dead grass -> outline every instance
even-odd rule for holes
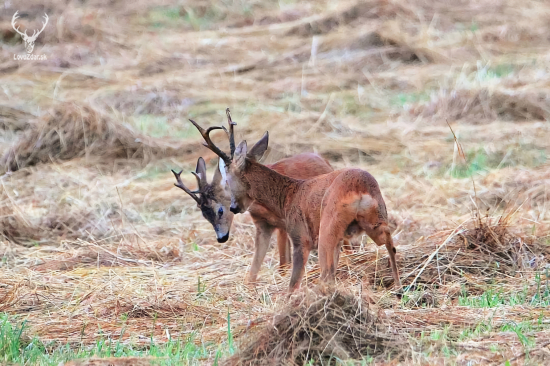
[[[474,124],[485,123],[496,120],[511,121],[531,121],[536,120],[543,121],[547,120],[550,112],[550,105],[547,94],[543,91],[531,92],[531,93],[507,91],[473,90],[461,90],[443,91],[433,97],[430,102],[412,107],[410,113],[416,117],[430,118],[435,121],[442,121],[446,118],[451,121],[464,120]]]
[[[378,364],[543,363],[550,337],[544,301],[532,301],[546,296],[550,216],[549,170],[550,138],[547,59],[550,8],[546,3],[494,0],[449,2],[399,1],[272,3],[250,0],[219,3],[199,0],[168,6],[163,1],[116,3],[99,0],[81,2],[50,0],[34,4],[8,2],[0,17],[0,154],[0,246],[0,311],[27,322],[26,338],[86,347],[94,345],[101,337],[140,347],[191,336],[211,352],[210,358],[191,362],[213,364],[218,350],[228,348],[228,325],[239,349],[229,363],[268,363],[276,359],[292,364],[314,359],[373,357]],[[188,129],[187,117],[207,126],[223,124],[226,106],[232,109],[238,140],[256,141],[267,129],[270,133],[270,162],[303,151],[317,151],[338,168],[356,166],[367,170],[378,179],[390,214],[401,276],[407,289],[400,300],[390,291],[391,277],[384,248],[375,248],[365,237],[355,253],[342,255],[337,274],[338,292],[331,295],[305,292],[287,300],[288,274],[277,270],[277,252],[268,252],[256,287],[243,285],[254,250],[254,227],[249,217],[236,216],[230,241],[221,245],[191,199],[175,188],[170,169],[193,170],[198,156],[205,156],[211,176],[216,159]],[[46,11],[51,22],[37,41],[35,53],[47,54],[47,61],[15,61],[12,55],[24,52],[20,37],[14,34],[9,21],[16,9],[27,13],[21,24],[32,28]],[[483,309],[459,304],[466,297],[478,299],[494,290],[504,302]],[[317,256],[312,253],[302,287],[313,289],[318,281]],[[463,162],[446,121],[458,135],[469,161]],[[515,305],[505,302],[521,292],[526,298]],[[193,188],[196,181],[189,175],[184,183]],[[225,144],[223,134],[216,133],[215,141]]]
[[[29,113],[16,108],[11,107],[3,104],[0,108],[0,129],[6,130],[10,130],[16,132],[24,130],[29,127],[30,122],[33,118],[33,115]]]
[[[78,238],[101,239],[115,234],[112,227],[113,222],[120,222],[120,217],[115,213],[106,211],[102,212],[97,209],[84,209],[67,205],[60,205],[59,209],[49,213],[39,218],[32,218],[28,216],[17,207],[12,198],[7,195],[4,189],[0,197],[3,201],[0,212],[0,219],[1,227],[0,234],[5,240],[22,245],[36,245],[40,243],[63,240],[74,240]]]
[[[111,357],[109,358],[93,358],[81,360],[74,360],[64,364],[67,366],[146,366],[158,364],[160,361],[156,358],[141,357],[143,358],[135,357]]]
[[[336,359],[344,360],[357,359],[368,356],[374,357],[391,355],[398,359],[406,353],[403,349],[404,340],[399,336],[391,332],[384,316],[376,315],[363,300],[351,294],[335,292],[327,296],[307,291],[294,296],[286,306],[275,313],[273,322],[251,336],[251,341],[241,346],[241,351],[227,361],[226,365],[265,365],[278,364],[301,365],[313,360],[317,362],[332,362]]]
[[[4,203],[0,211],[1,234],[4,240],[18,243],[22,241],[36,240],[38,237],[28,221],[24,217],[21,213],[16,211],[11,203],[5,203],[10,199],[4,194],[2,194],[2,200]]]
[[[46,163],[54,161],[68,160],[81,157],[100,159],[138,159],[147,161],[156,156],[168,156],[178,154],[182,152],[175,144],[171,145],[167,143],[139,133],[124,125],[113,121],[107,116],[95,110],[89,106],[70,103],[65,103],[57,106],[40,120],[33,124],[33,128],[25,133],[0,159],[0,166],[6,171],[14,171],[41,163]]]
[[[547,262],[548,250],[547,245],[542,245],[534,238],[511,232],[515,226],[509,222],[510,217],[486,218],[470,220],[451,230],[441,231],[427,237],[422,237],[412,244],[398,247],[398,266],[402,272],[402,282],[407,289],[412,290],[418,287],[430,286],[466,285],[471,294],[478,293],[478,289],[500,277],[515,277],[524,271],[543,270]],[[387,255],[384,251],[375,250],[349,254],[341,258],[342,266],[338,271],[342,280],[354,282],[364,281],[377,287],[390,287],[393,283]],[[319,268],[313,268],[307,275],[308,280],[315,284],[319,275]]]

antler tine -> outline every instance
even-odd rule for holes
[[[37,31],[38,30],[33,30],[33,35],[34,36],[30,37],[36,39],[42,32],[45,28],[47,24],[49,19],[46,13],[44,17],[45,21],[44,23],[43,21],[43,26],[41,30]]]
[[[43,26],[41,30],[40,29],[40,34],[43,31],[47,24],[49,19],[48,14],[47,16],[46,12],[44,16],[45,22],[43,22]]]
[[[226,111],[227,119],[228,117],[229,133],[224,127],[224,129],[228,135],[230,147],[231,158],[233,158],[235,150],[235,146],[234,131],[233,126],[237,124],[236,123],[232,121],[232,120],[229,108],[227,108]]]
[[[214,130],[223,129],[222,127],[216,126],[210,127],[205,130],[194,121],[190,118],[189,120],[198,130],[207,144],[205,146],[222,158],[227,165],[231,164],[232,159],[219,148],[214,144],[210,138],[209,133]]]
[[[175,186],[183,190],[190,196],[199,204],[200,200],[196,195],[195,193],[200,193],[196,191],[192,191],[185,186],[181,180],[180,176],[182,172],[177,173],[173,170],[171,170],[175,177],[178,183],[174,183]]]
[[[22,36],[26,36],[26,30],[24,34],[20,31],[19,30],[19,26],[16,27],[16,20],[19,19],[18,11],[16,11],[12,18],[12,26],[16,32],[20,34]]]

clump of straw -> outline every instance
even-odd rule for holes
[[[0,171],[14,171],[26,167],[58,160],[68,160],[80,157],[93,157],[106,159],[124,158],[149,159],[156,156],[175,155],[180,149],[167,143],[139,133],[127,126],[113,121],[109,117],[87,105],[80,105],[73,103],[61,103],[32,126],[0,159]]]
[[[549,113],[550,100],[545,93],[540,94],[519,92],[513,92],[491,91],[487,89],[471,90],[454,90],[450,92],[443,91],[433,97],[430,102],[416,105],[409,112],[414,116],[429,117],[437,119],[462,120],[475,124],[493,121],[497,119],[511,121],[544,120],[548,119]]]
[[[337,291],[329,295],[306,293],[299,294],[274,317],[273,324],[253,335],[250,343],[242,347],[241,352],[229,359],[227,365],[268,365],[277,364],[302,365],[311,360],[328,364],[336,359],[360,359],[367,355],[375,357],[399,352],[397,346],[402,342],[398,336],[390,332],[382,317],[373,313],[361,299],[352,295]]]

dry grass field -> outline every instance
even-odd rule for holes
[[[525,365],[547,364],[550,359],[550,292],[548,272],[550,246],[550,5],[547,1],[491,0],[369,0],[363,1],[159,0],[126,2],[103,0],[6,0],[0,3],[0,364],[83,365],[213,364],[382,365]],[[317,252],[310,257],[301,292],[287,298],[289,274],[278,270],[278,254],[272,244],[255,287],[243,282],[254,252],[254,226],[248,214],[236,216],[228,243],[218,244],[212,226],[204,220],[194,201],[175,186],[170,169],[184,169],[183,182],[195,188],[195,179],[190,173],[201,155],[207,162],[210,180],[217,162],[187,118],[206,126],[225,124],[225,107],[231,108],[238,140],[257,141],[266,130],[271,134],[267,163],[301,152],[318,152],[336,168],[361,167],[377,178],[388,207],[405,292],[400,299],[393,291],[386,250],[364,237],[357,251],[342,256],[337,274],[338,292],[330,294],[318,287]],[[17,10],[21,29],[40,29],[44,12],[50,19],[32,53],[47,56],[43,61],[14,60],[26,50],[10,21]],[[227,148],[225,136],[216,132],[214,141]]]

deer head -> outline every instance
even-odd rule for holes
[[[230,211],[234,213],[242,213],[246,211],[253,201],[247,194],[248,186],[243,174],[246,166],[246,159],[257,161],[263,156],[268,146],[268,133],[266,132],[262,138],[248,151],[246,141],[242,141],[237,148],[235,147],[234,132],[233,128],[236,123],[232,121],[231,115],[228,107],[226,113],[228,119],[229,131],[223,127],[211,127],[205,130],[194,121],[190,120],[199,131],[203,137],[206,143],[204,145],[220,157],[220,170],[225,170],[227,180],[231,193],[231,198]],[[226,133],[228,137],[230,146],[230,157],[226,154],[212,142],[209,136],[209,132],[216,129],[223,129]]]
[[[252,198],[248,195],[249,187],[248,182],[244,174],[246,169],[247,161],[255,161],[259,162],[267,149],[269,136],[267,131],[262,137],[249,151],[245,140],[240,143],[235,150],[233,162],[226,170],[227,171],[228,183],[231,193],[231,200],[230,211],[235,214],[240,213],[244,213],[253,202]]]
[[[22,36],[22,38],[25,43],[26,52],[29,54],[33,52],[35,42],[37,38],[45,28],[47,24],[49,19],[46,13],[44,16],[45,22],[43,22],[43,26],[41,30],[37,31],[38,30],[33,30],[33,35],[28,37],[26,29],[24,33],[19,30],[19,26],[16,27],[16,20],[19,18],[17,10],[16,13],[13,15],[11,24],[15,31]]]
[[[234,214],[229,211],[230,200],[229,193],[226,190],[226,179],[225,170],[222,159],[220,159],[220,164],[215,172],[211,183],[209,184],[206,177],[206,164],[202,157],[198,159],[195,172],[190,172],[197,178],[198,190],[192,191],[186,187],[181,180],[180,176],[182,172],[176,173],[173,169],[172,171],[177,181],[174,185],[183,190],[195,200],[202,213],[203,217],[211,223],[216,233],[218,242],[223,243],[228,240],[231,226]]]

